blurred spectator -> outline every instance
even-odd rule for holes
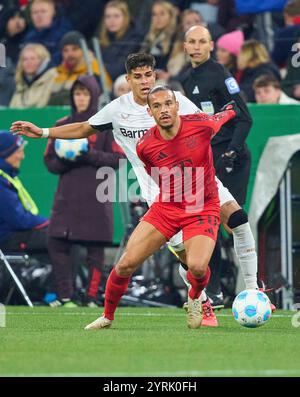
[[[242,31],[237,30],[226,34],[220,37],[216,43],[216,57],[217,61],[228,69],[231,74],[235,76],[237,72],[237,58],[240,53],[244,40],[244,36]]]
[[[79,244],[87,248],[87,263],[90,271],[89,284],[86,291],[88,302],[96,300],[100,281],[104,257],[104,246],[112,242],[113,234],[113,210],[112,203],[108,201],[103,203],[98,201],[96,197],[96,192],[98,185],[107,179],[96,178],[97,171],[101,166],[111,167],[115,169],[119,167],[119,159],[124,157],[113,138],[112,132],[108,130],[88,137],[89,147],[87,152],[78,157],[76,161],[70,161],[58,157],[55,151],[55,140],[49,140],[44,159],[49,172],[59,175],[59,182],[55,197],[49,228],[49,253],[52,260],[57,286],[58,297],[62,304],[68,303],[73,297],[74,290],[73,285],[72,262],[70,251],[73,244]],[[56,126],[77,122],[85,121],[97,112],[98,101],[100,92],[96,79],[92,76],[80,76],[71,88],[71,101],[72,111],[71,115],[57,122]]]
[[[99,20],[102,16],[106,0],[84,0],[86,1],[78,0],[55,0],[56,4],[62,7],[64,15],[68,15],[68,20],[71,22],[73,29],[78,31],[84,35],[87,40],[92,36],[96,29],[99,22]]]
[[[289,58],[287,68],[287,72],[282,82],[282,88],[285,93],[289,96],[294,98],[300,100],[300,47],[300,43],[298,42],[294,49],[296,52],[293,56]]]
[[[189,0],[185,5],[185,6],[197,11],[202,15],[204,20],[208,23],[216,23],[217,21],[218,5],[219,0]]]
[[[113,85],[113,94],[114,98],[118,98],[118,97],[127,93],[130,92],[130,88],[126,78],[126,74],[123,74],[116,79]]]
[[[21,108],[35,107],[40,108],[46,106],[49,100],[52,86],[56,75],[56,69],[51,66],[51,60],[49,51],[42,44],[27,44],[21,52],[19,61],[17,66],[15,79],[16,83],[16,88],[10,103],[10,107]]]
[[[280,67],[285,66],[289,58],[293,55],[292,48],[293,44],[297,42],[300,35],[300,0],[289,0],[285,6],[284,11],[284,21],[286,26],[278,31],[275,35],[274,40],[274,47],[272,53],[272,58],[275,63]]]
[[[274,77],[270,75],[262,75],[254,80],[253,88],[255,92],[255,98],[257,104],[300,104],[300,103],[294,99],[289,97],[281,90],[281,86],[279,81]]]
[[[213,41],[217,40],[223,33],[225,31],[219,25],[212,23],[207,24],[204,20],[202,16],[197,10],[187,9],[182,12],[180,16],[179,30],[178,30],[172,53],[168,62],[167,67],[168,72],[170,77],[174,77],[179,82],[183,81],[186,78],[184,76],[189,73],[191,68],[189,60],[183,49],[184,36],[187,31],[193,26],[199,25],[207,27],[212,37]],[[178,86],[179,90],[182,89]]]
[[[31,43],[39,43],[45,46],[51,54],[51,58],[54,65],[58,65],[61,60],[61,55],[59,49],[59,42],[65,33],[71,30],[71,24],[65,17],[57,14],[56,12],[54,0],[33,0],[31,4],[31,15],[32,25],[29,30],[24,39],[24,44]]]
[[[131,19],[129,12],[128,6],[124,1],[118,0],[112,0],[107,3],[104,12],[104,18],[100,25],[100,33],[99,35],[103,58],[105,65],[110,76],[113,81],[121,74],[125,73],[125,60],[129,53],[136,52],[140,47],[143,37]]]
[[[261,75],[265,74],[269,74],[274,75],[280,82],[281,78],[277,67],[271,61],[270,57],[266,48],[263,44],[255,40],[247,40],[243,45],[240,53],[238,57],[237,62],[238,68],[240,73],[237,77],[241,89],[247,102],[255,102],[255,97],[253,87],[254,80]]]
[[[151,25],[149,31],[146,36],[140,51],[152,54],[156,60],[156,65],[157,69],[166,71],[169,58],[172,52],[176,36],[177,13],[175,7],[167,1],[159,0],[154,3],[152,10]]]
[[[6,58],[6,66],[4,67],[0,67],[0,107],[6,107],[9,105],[10,101],[15,89],[15,67],[10,58]]]
[[[26,33],[26,21],[22,11],[21,11],[19,7],[13,7],[5,9],[1,14],[0,19],[0,42],[5,45],[6,51],[6,57],[11,59],[11,61],[15,64],[17,63],[20,51],[21,43]]]
[[[52,86],[51,95],[48,105],[70,105],[70,90],[76,79],[80,76],[88,74],[89,69],[84,56],[83,50],[81,49],[80,40],[84,38],[82,34],[76,31],[70,31],[62,39],[60,43],[60,47],[63,59],[61,64],[56,69],[57,75]],[[92,72],[96,76],[100,76],[100,71],[99,66],[92,52],[90,50],[88,54],[89,58],[89,62]],[[111,80],[106,72],[106,84],[111,90]]]
[[[228,32],[235,30],[242,30],[246,38],[250,38],[252,31],[252,27],[254,16],[250,14],[246,14],[240,15],[237,12],[236,7],[235,0],[219,0],[218,11],[218,23]]]
[[[0,249],[7,251],[21,251],[26,250],[26,253],[46,251],[46,248],[48,219],[38,214],[38,208],[29,194],[25,189],[18,176],[21,164],[24,159],[24,150],[25,142],[22,138],[5,131],[0,132]]]

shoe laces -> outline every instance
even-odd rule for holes
[[[205,316],[208,317],[212,316],[213,315],[213,311],[212,306],[208,303],[210,302],[206,302],[202,304],[202,308]]]

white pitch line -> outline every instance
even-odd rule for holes
[[[23,373],[5,374],[0,374],[0,378],[8,376],[29,377],[27,376],[34,377],[168,377],[191,376],[199,377],[220,376],[226,377],[247,376],[300,376],[300,369],[290,370],[278,369],[254,370],[226,370],[223,369],[219,370],[185,370],[169,372],[161,372],[151,373],[137,372],[133,373],[125,372],[103,373],[82,373],[78,372],[54,373],[51,374],[47,373],[41,373],[27,374]]]
[[[94,314],[97,315],[97,313],[93,312],[80,312],[82,313],[74,312],[75,313],[69,312],[32,312],[6,312],[7,315],[17,316],[22,315],[32,315],[36,316],[43,315],[68,316],[90,316]],[[138,316],[145,317],[181,317],[186,314],[183,310],[182,313],[164,314],[156,313],[118,313],[118,316],[130,316],[134,317]],[[296,311],[289,314],[272,314],[272,317],[281,318],[290,318],[296,313]],[[216,317],[232,317],[232,314],[220,314],[216,313]]]

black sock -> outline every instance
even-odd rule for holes
[[[211,271],[210,281],[209,282],[205,290],[209,293],[216,295],[220,294],[222,292],[221,287],[220,276],[222,260],[221,257],[221,245],[219,237],[216,242],[216,245],[209,264]]]

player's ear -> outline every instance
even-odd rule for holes
[[[177,112],[179,109],[179,103],[180,102],[176,101],[176,106]]]
[[[147,107],[147,111],[150,116],[153,117],[153,115],[151,111],[151,108],[149,107]]]
[[[212,52],[214,49],[215,44],[214,41],[211,41],[210,51]]]

